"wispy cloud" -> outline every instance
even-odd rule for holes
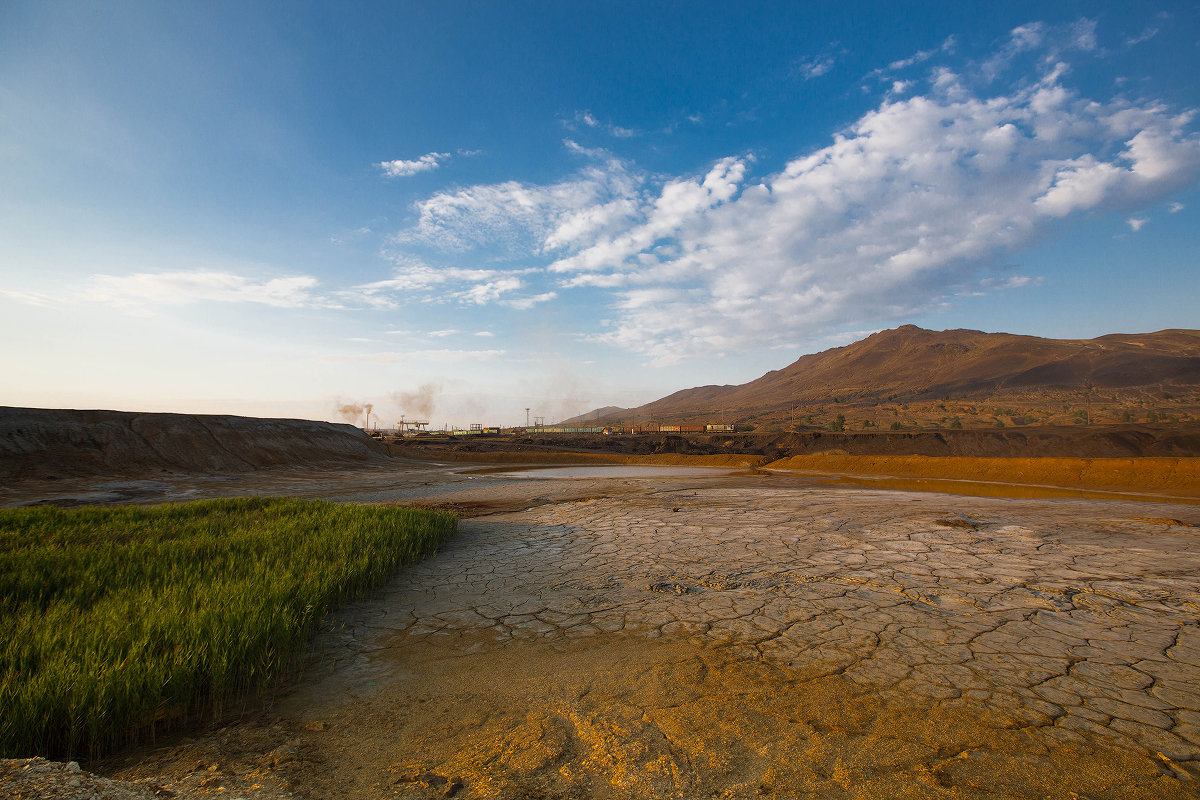
[[[177,305],[202,301],[258,304],[280,308],[327,307],[335,304],[315,292],[318,282],[316,278],[302,275],[281,277],[263,280],[223,271],[197,270],[153,273],[141,272],[128,275],[95,275],[85,283],[77,297],[81,300],[121,306],[150,306]]]
[[[1173,15],[1166,11],[1159,11],[1143,29],[1141,32],[1136,35],[1128,37],[1124,40],[1124,45],[1128,48],[1147,42],[1154,38],[1160,33],[1162,26],[1168,23]]]
[[[50,293],[36,291],[5,289],[0,289],[0,297],[5,297],[20,304],[38,307],[48,307],[62,305],[64,300],[62,296]]]
[[[1098,47],[1096,35],[1096,20],[1082,18],[1072,23],[1059,25],[1050,25],[1040,22],[1033,22],[1019,26],[1011,30],[1006,40],[992,57],[984,61],[979,69],[987,80],[993,80],[1008,69],[1017,57],[1024,53],[1036,53],[1043,65],[1054,66],[1070,51],[1095,51]]]
[[[316,357],[319,362],[366,362],[384,364],[403,363],[415,361],[435,362],[439,363],[492,360],[504,356],[507,351],[502,349],[475,350],[459,349],[423,349],[407,350],[397,352],[389,351],[360,354],[327,354]]]
[[[954,36],[948,36],[939,47],[917,52],[907,57],[893,61],[884,67],[877,68],[868,73],[867,78],[889,78],[894,73],[905,70],[915,65],[923,63],[936,56],[945,53],[953,52],[956,46],[956,40]]]
[[[827,74],[834,67],[836,60],[832,54],[823,54],[799,60],[793,64],[793,73],[806,80],[811,80]]]
[[[381,168],[387,177],[404,177],[435,169],[450,157],[449,153],[432,152],[411,160],[396,160],[380,162],[376,165]]]
[[[563,126],[572,131],[577,130],[581,127],[600,130],[616,138],[630,138],[638,134],[636,130],[601,121],[594,116],[589,110],[576,111],[574,118],[562,120]]]
[[[1148,218],[1140,218],[1134,217],[1126,220],[1128,225],[1133,232],[1138,232],[1143,228],[1148,221]]]
[[[1150,40],[1156,36],[1160,32],[1160,28],[1156,26],[1147,26],[1142,32],[1135,36],[1127,38],[1125,41],[1126,46],[1134,46]]]
[[[390,278],[359,285],[336,294],[347,304],[356,304],[384,308],[394,308],[409,302],[456,302],[467,305],[481,305],[496,304],[522,310],[546,299],[543,295],[531,295],[520,292],[526,285],[524,277],[537,269],[506,270],[447,267],[438,268],[410,258],[400,262]],[[429,332],[429,336],[440,337],[462,333],[455,328]]]

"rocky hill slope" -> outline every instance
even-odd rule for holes
[[[1200,330],[1167,330],[1145,334],[1113,334],[1086,340],[1063,340],[969,330],[931,331],[908,325],[874,334],[853,344],[802,357],[790,365],[742,385],[706,386],[683,390],[634,409],[601,410],[601,420],[683,418],[706,414],[738,415],[830,403],[877,403],[897,400],[903,402],[952,398],[962,400],[1079,394],[1084,391],[1129,396],[1145,391],[1200,390]],[[598,414],[593,411],[576,419],[594,421]]]
[[[11,480],[57,478],[102,475],[115,477],[160,475],[166,473],[209,474],[246,472],[266,468],[374,462],[388,458],[382,447],[351,425],[292,419],[263,419],[246,417],[80,410],[58,410],[0,407],[0,479]]]

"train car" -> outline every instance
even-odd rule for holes
[[[734,432],[735,426],[731,424],[709,424],[704,427],[709,432]]]

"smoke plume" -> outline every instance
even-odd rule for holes
[[[373,412],[373,404],[368,403],[362,404],[350,403],[352,404],[339,404],[336,409],[338,414],[349,423],[356,425],[366,426],[368,417]]]
[[[400,408],[404,415],[421,417],[428,420],[433,414],[437,398],[441,391],[440,383],[425,383],[414,392],[393,392],[390,396],[391,400]]]

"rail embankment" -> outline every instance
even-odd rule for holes
[[[554,465],[606,464],[755,468],[765,464],[771,459],[757,454],[728,453],[720,454],[686,454],[674,453],[640,454],[561,451],[519,451],[491,450],[470,451],[389,445],[391,456],[426,461],[492,464],[531,464]]]

